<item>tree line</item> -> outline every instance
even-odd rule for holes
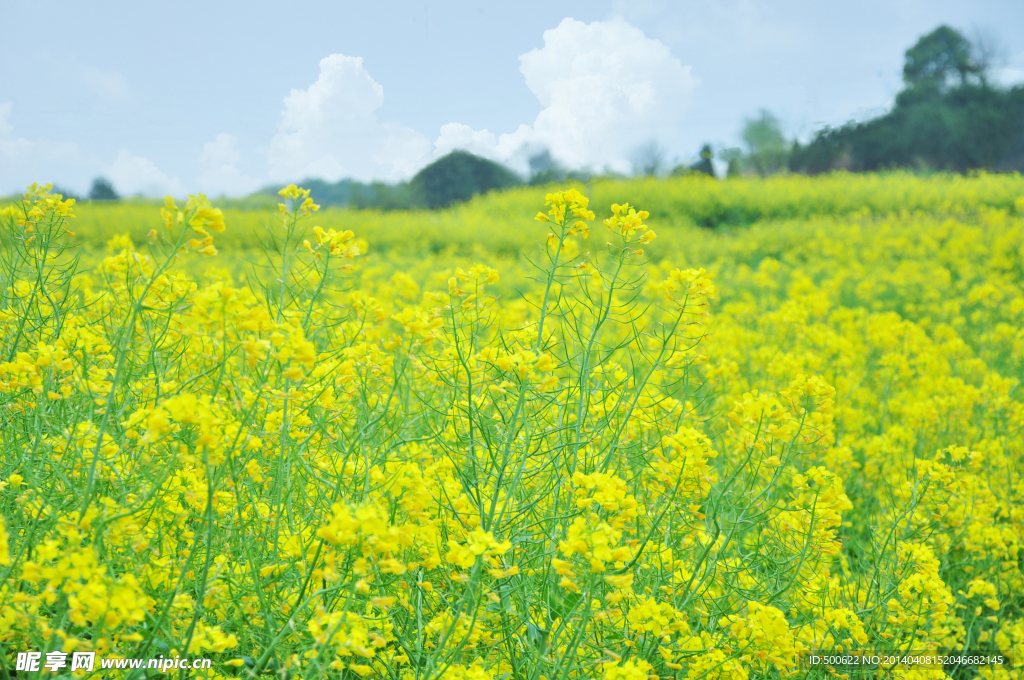
[[[743,147],[719,150],[719,160],[727,162],[729,175],[767,175],[783,172],[814,174],[836,170],[871,171],[900,168],[928,171],[964,172],[978,168],[1024,172],[1024,86],[1003,88],[991,80],[991,56],[982,45],[974,44],[954,28],[939,26],[904,53],[903,86],[891,111],[873,119],[820,129],[808,144],[787,140],[779,119],[766,109],[746,121],[742,133]],[[410,181],[392,184],[345,179],[333,183],[311,178],[302,182],[325,205],[381,209],[442,208],[486,192],[526,184],[539,185],[592,178],[587,172],[563,169],[544,149],[529,159],[529,176],[525,179],[500,164],[458,149],[421,169]],[[712,147],[705,144],[697,161],[668,168],[662,149],[653,141],[634,150],[634,173],[642,175],[714,174]],[[104,178],[96,178],[89,193],[91,200],[119,200],[113,185]],[[249,199],[276,199],[277,186],[263,188]]]
[[[875,171],[896,168],[930,171],[964,172],[975,169],[1024,172],[1024,86],[1001,87],[991,80],[991,60],[986,51],[949,26],[938,27],[905,52],[902,87],[890,112],[872,119],[819,130],[808,144],[786,141],[778,121],[768,110],[746,123],[743,136],[748,152],[735,160],[735,171],[762,174],[783,171],[814,174],[840,169],[855,171]]]

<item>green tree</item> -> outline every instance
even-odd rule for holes
[[[430,208],[441,208],[491,190],[511,187],[522,183],[521,179],[502,165],[461,150],[456,150],[427,166],[414,176],[409,185],[416,197],[417,201]]]
[[[930,33],[920,38],[916,44],[906,51],[903,72],[903,78],[907,90],[926,90],[946,92],[953,86],[963,86],[972,82],[981,81],[983,77],[983,69],[973,56],[973,46],[961,33],[943,24]]]
[[[746,159],[750,167],[756,172],[762,176],[775,173],[786,167],[789,145],[782,131],[780,121],[769,110],[761,109],[757,118],[746,119],[742,133],[742,138],[747,148],[748,154]]]
[[[789,161],[790,170],[812,173],[844,168],[856,171],[873,171],[896,167],[964,172],[971,169],[997,167],[1024,132],[1024,87],[1002,88],[990,83],[986,77],[986,66],[991,63],[991,46],[976,46],[954,29],[942,25],[920,39],[905,52],[904,72],[905,88],[898,94],[893,111],[874,119],[820,131],[810,145],[794,148]]]
[[[102,177],[96,177],[93,182],[89,194],[89,199],[96,201],[116,201],[120,198],[110,181]]]

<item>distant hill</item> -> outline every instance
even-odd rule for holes
[[[410,182],[410,187],[416,200],[430,208],[441,208],[492,190],[509,188],[523,183],[521,179],[510,170],[494,162],[474,155],[465,151],[456,150],[420,170]]]
[[[348,178],[332,183],[317,179],[306,179],[299,183],[304,188],[309,189],[320,205],[358,208],[362,209],[371,208],[386,210],[418,208],[442,208],[492,190],[504,189],[523,184],[523,180],[509,169],[497,163],[462,150],[456,150],[421,169],[410,181],[391,185],[382,182],[362,183]],[[275,196],[280,187],[275,185],[263,189],[246,201],[255,202],[261,197]]]

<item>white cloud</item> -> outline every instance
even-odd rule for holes
[[[441,127],[439,136],[435,143],[435,155],[442,156],[456,149],[462,149],[480,155],[494,155],[494,151],[497,146],[497,140],[494,134],[486,130],[473,130],[470,126],[459,123],[450,123]]]
[[[454,148],[463,148],[501,160],[524,172],[528,155],[546,146],[555,158],[571,167],[609,168],[620,171],[630,171],[629,153],[640,144],[655,140],[675,149],[682,134],[682,113],[698,80],[660,41],[646,37],[643,32],[620,18],[587,24],[567,18],[557,28],[544,32],[544,46],[520,56],[520,68],[527,85],[544,107],[532,125],[522,125],[515,132],[496,136],[486,130],[478,131],[457,123],[444,126],[435,145],[438,154]]]
[[[139,194],[147,196],[158,197],[166,195],[183,196],[186,192],[182,183],[178,178],[170,178],[164,173],[151,161],[143,157],[133,155],[129,151],[122,149],[111,167],[106,169],[105,173],[120,194],[125,195],[134,195]]]
[[[295,181],[314,176],[333,181],[346,177],[361,179],[401,179],[415,172],[431,152],[430,142],[420,133],[395,123],[378,121],[375,113],[384,103],[383,87],[372,79],[363,66],[361,58],[333,54],[321,60],[319,79],[305,90],[292,90],[285,100],[278,131],[271,141],[269,152],[270,176],[281,181]]]
[[[198,179],[199,190],[212,196],[227,195],[245,195],[258,188],[260,181],[243,173],[238,166],[241,156],[238,146],[238,137],[222,132],[211,142],[205,144],[199,161],[204,170]]]
[[[33,140],[15,136],[14,129],[9,119],[13,109],[12,103],[3,101],[0,105],[0,195],[22,191],[30,183],[60,182],[64,179],[65,173],[75,170],[81,164],[77,144],[50,140],[44,138]]]

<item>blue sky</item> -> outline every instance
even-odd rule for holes
[[[467,148],[523,170],[528,155],[546,147],[567,165],[626,170],[634,149],[655,141],[670,159],[694,156],[701,144],[735,145],[744,118],[764,107],[778,114],[790,135],[808,138],[816,128],[884,112],[900,87],[901,55],[917,38],[943,22],[996,43],[1001,58],[999,77],[1005,82],[1024,82],[1024,1],[887,0],[880,2],[592,0],[588,2],[471,2],[199,3],[55,3],[0,0],[6,30],[0,51],[0,194],[13,193],[32,181],[50,181],[83,193],[96,175],[107,175],[121,192],[243,194],[265,184],[308,177],[400,180],[451,148]]]

